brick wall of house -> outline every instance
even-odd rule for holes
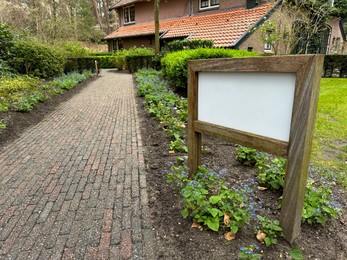
[[[180,17],[189,15],[189,0],[183,0],[169,1],[161,0],[160,3],[160,13],[159,11],[160,20],[163,20],[175,17]],[[144,23],[154,21],[153,12],[154,8],[153,5],[153,1],[148,2],[147,1],[143,2],[139,2],[135,4],[135,23]],[[118,9],[120,16],[120,23],[122,27],[124,24],[124,13],[123,7]]]
[[[328,54],[335,54],[347,53],[347,49],[346,42],[344,42],[342,34],[340,28],[340,22],[339,18],[334,18],[330,20],[329,21],[328,23],[331,28],[331,34],[329,43]]]
[[[245,7],[246,5],[246,1],[248,0],[232,0],[234,1],[226,0],[220,0],[219,3],[219,7],[215,8],[207,9],[200,10],[199,3],[201,1],[197,0],[192,0],[192,7],[193,13],[194,15],[202,13],[211,12],[222,10],[225,10],[238,8]]]
[[[246,50],[251,50],[255,52],[262,53],[264,53],[264,44],[261,39],[261,37],[259,33],[259,30],[258,30],[254,32],[239,46],[239,49]]]
[[[176,17],[180,17],[184,16],[201,14],[202,13],[213,12],[222,10],[226,10],[238,8],[245,8],[247,0],[220,0],[219,7],[215,8],[200,10],[199,5],[200,0],[178,0],[174,1],[162,0],[160,3],[160,19],[163,20]],[[135,3],[135,19],[136,23],[144,23],[153,21],[153,1],[146,2],[141,2]],[[120,16],[120,23],[122,27],[124,24],[123,7],[118,9]]]
[[[134,46],[139,47],[155,48],[154,47],[154,37],[152,36],[145,36],[145,37],[127,38],[123,38],[122,41],[123,47],[124,49],[128,49],[134,47]]]

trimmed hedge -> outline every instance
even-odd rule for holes
[[[325,57],[323,70],[324,76],[325,77],[332,77],[336,76],[341,77],[347,77],[347,55],[326,55]]]
[[[128,69],[130,73],[134,73],[138,71],[140,69],[146,68],[147,69],[152,68],[158,70],[160,69],[160,60],[155,57],[157,56],[153,55],[144,55],[142,56],[126,56],[126,64]]]
[[[82,72],[85,70],[90,70],[95,73],[96,68],[95,67],[95,57],[85,57],[81,58],[71,58],[67,59],[67,60],[64,71],[66,73],[75,72],[77,71],[81,73]]]
[[[69,58],[67,61],[65,68],[65,73],[70,72],[77,71],[81,72],[85,70],[90,70],[94,72],[95,72],[95,61],[99,62],[98,63],[98,68],[101,69],[116,68],[117,66],[117,60],[115,56],[87,56],[89,57],[73,58]]]
[[[127,69],[126,58],[128,56],[141,56],[154,55],[154,50],[150,48],[138,48],[134,47],[127,50],[123,50],[115,52],[114,55],[116,58],[117,66],[118,70],[120,70]]]
[[[189,49],[208,48],[212,48],[213,46],[213,41],[211,40],[174,40],[176,41],[168,42],[166,48],[167,48],[169,52],[173,52],[180,51],[185,49]]]
[[[242,50],[220,49],[213,48],[209,49],[203,48],[192,50],[187,50],[171,53],[165,56],[161,61],[162,68],[163,72],[163,76],[169,81],[172,86],[178,89],[181,88],[185,89],[187,86],[187,79],[188,71],[187,73],[188,60],[200,59],[221,58],[231,58],[238,57],[255,56],[259,56],[259,54],[252,52]]]

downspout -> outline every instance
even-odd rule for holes
[[[191,16],[192,16],[193,4],[192,0],[189,0],[188,5],[188,15]]]

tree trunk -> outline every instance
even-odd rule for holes
[[[109,13],[108,8],[107,1],[104,0],[102,1],[103,5],[103,10],[105,18],[105,20],[107,28],[107,33],[109,34],[111,33],[110,24]]]
[[[159,4],[160,0],[154,0],[154,12],[155,30],[155,54],[158,55],[160,54],[160,46],[159,31],[160,27],[159,29]]]
[[[93,8],[93,12],[96,18],[100,28],[100,31],[104,32],[103,29],[102,24],[99,13],[98,9],[97,2],[96,0],[92,0]]]

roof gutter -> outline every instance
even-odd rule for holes
[[[268,12],[256,23],[248,30],[242,35],[241,35],[239,39],[238,39],[232,44],[229,46],[233,49],[237,49],[244,41],[250,37],[254,30],[264,23],[268,18],[268,17],[272,15],[278,7],[282,4],[283,0],[279,0],[269,12]]]
[[[122,4],[118,4],[122,1],[120,0],[118,0],[115,4],[108,8],[109,11],[113,11],[111,10],[116,9],[124,6],[131,5],[138,2],[142,2],[145,0],[136,0],[129,2],[131,3]]]

